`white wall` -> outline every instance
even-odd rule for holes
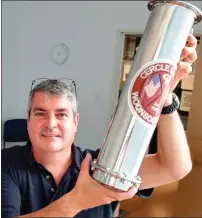
[[[120,31],[128,31],[136,33],[142,33],[144,29],[149,16],[146,1],[119,1],[115,2],[101,1],[86,1],[82,2],[76,1],[63,1],[59,2],[55,1],[38,1],[34,2],[24,1],[3,1],[2,4],[2,98],[2,123],[8,119],[26,117],[27,100],[32,80],[39,77],[57,78],[66,77],[76,80],[79,101],[80,105],[80,125],[76,140],[77,145],[83,148],[96,148],[100,147],[106,131],[111,115],[116,104],[120,77],[118,62],[120,42]],[[50,56],[50,51],[53,45],[59,42],[63,42],[67,44],[70,50],[70,55],[68,61],[63,65],[58,66],[51,61]],[[202,23],[195,26],[195,33],[202,34]],[[202,2],[192,2],[197,6],[202,7]]]

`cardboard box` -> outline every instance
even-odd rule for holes
[[[190,111],[191,103],[192,92],[190,91],[182,91],[181,99],[180,104],[181,102],[180,106],[180,110],[183,111],[189,112]]]
[[[126,79],[128,73],[129,74],[133,61],[134,60],[124,60],[124,61],[123,65],[124,63],[123,70],[123,77],[122,79],[125,83]]]
[[[194,84],[194,80],[195,76],[192,74],[187,75],[184,79],[183,77],[181,84],[181,89],[186,90],[191,90],[192,92]]]
[[[127,36],[126,39],[125,43],[124,56],[125,59],[133,59],[134,57],[136,46],[136,37],[131,36]]]

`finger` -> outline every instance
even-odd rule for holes
[[[189,63],[181,61],[178,63],[178,69],[175,75],[175,81],[176,79],[178,83],[183,77],[192,72],[192,67]]]
[[[187,43],[186,46],[191,47],[192,47],[196,48],[197,44],[197,40],[196,37],[195,37],[191,34],[190,34],[187,39]]]
[[[90,162],[92,159],[92,158],[91,154],[87,153],[85,158],[82,162],[81,167],[81,171],[84,172],[88,173],[89,175]]]
[[[183,49],[180,59],[181,57],[181,60],[185,61],[191,64],[196,61],[197,57],[196,49],[193,47],[186,47]]]
[[[121,201],[126,199],[130,199],[131,198],[137,193],[138,189],[138,188],[134,186],[131,188],[126,192],[119,193],[117,196],[119,198],[116,200]]]
[[[138,187],[134,186],[130,189],[129,190],[127,193],[128,197],[132,198],[138,191]]]

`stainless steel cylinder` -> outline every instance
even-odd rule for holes
[[[177,67],[177,63],[179,62],[181,53],[186,44],[187,38],[194,25],[202,20],[202,14],[200,10],[194,6],[188,3],[180,1],[152,1],[148,3],[148,7],[151,12],[141,41],[127,80],[124,85],[116,110],[112,119],[97,160],[93,160],[91,164],[94,170],[93,175],[94,179],[109,187],[123,191],[127,191],[131,187],[142,182],[138,174],[141,165],[160,115],[165,98],[168,92]]]

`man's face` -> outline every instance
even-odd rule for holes
[[[44,92],[36,92],[33,97],[32,101],[32,105],[30,113],[30,116],[28,120],[28,129],[29,135],[32,145],[35,149],[38,148],[45,151],[50,152],[59,151],[68,147],[73,143],[78,124],[79,118],[79,113],[74,117],[71,101],[67,98],[63,96],[51,96]]]

